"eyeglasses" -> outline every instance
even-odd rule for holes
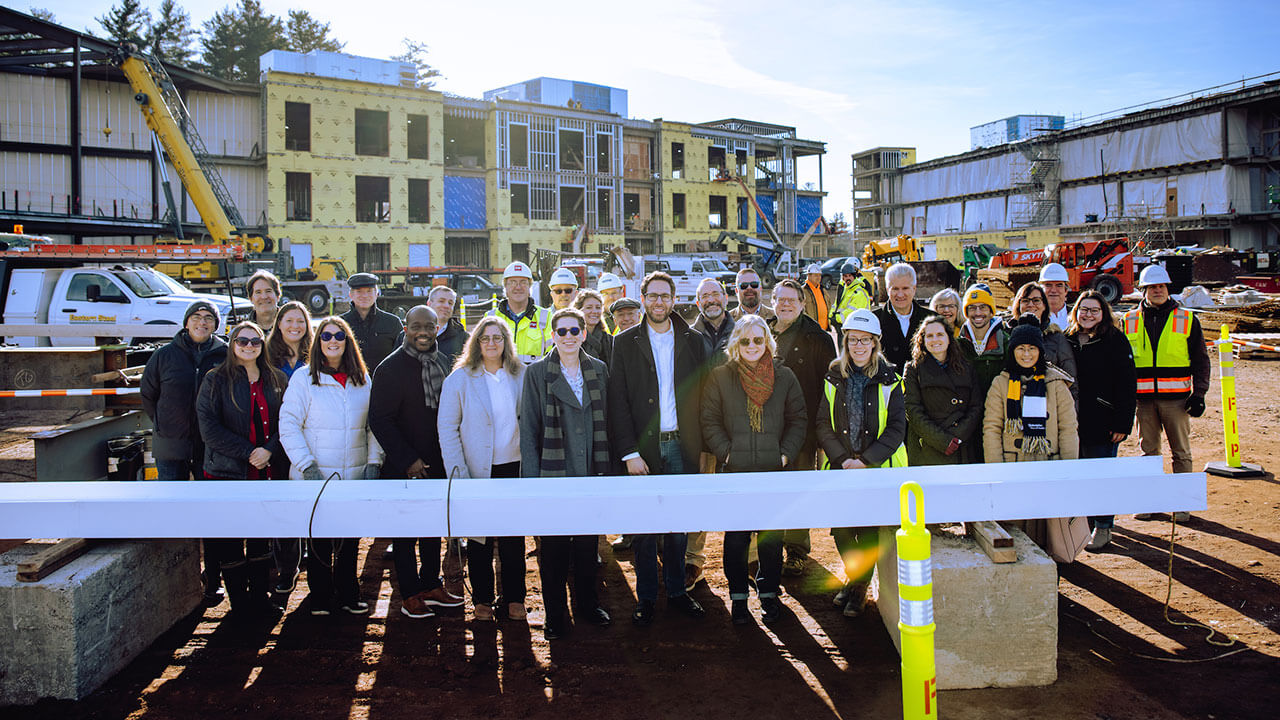
[[[860,346],[872,346],[875,341],[875,336],[869,336],[867,337],[850,337],[846,340],[849,345]]]
[[[644,300],[651,302],[669,302],[673,300],[674,296],[671,294],[666,294],[648,293],[644,295]]]
[[[574,292],[576,288],[570,287],[564,287],[562,288],[553,288],[552,293],[557,295],[564,294],[570,294]]]
[[[760,285],[760,281],[754,281],[750,282],[742,282],[738,283],[738,289],[759,289]]]
[[[568,335],[577,336],[581,333],[581,329],[575,325],[576,326],[562,327],[557,328],[555,332],[561,337],[564,337]]]
[[[234,339],[235,344],[241,347],[249,347],[251,346],[256,348],[263,345],[263,340],[258,337],[247,337],[241,336]]]
[[[502,343],[504,339],[502,335],[483,335],[479,337],[479,342],[483,343],[494,344]]]
[[[1024,303],[1028,303],[1040,305],[1044,305],[1044,300],[1040,298],[1036,297],[1035,298],[1029,297],[1025,297],[1020,302]]]
[[[189,318],[205,324],[216,323],[217,319],[212,315],[205,313],[198,313],[191,316]]]
[[[1076,309],[1077,314],[1084,315],[1084,314],[1091,315],[1100,315],[1102,312],[1101,308],[1097,308],[1086,306],[1080,306]]]
[[[340,330],[336,332],[324,331],[319,334],[320,339],[325,342],[328,342],[333,340],[344,341],[347,339],[347,334],[343,331]]]
[[[747,347],[753,344],[758,346],[766,344],[765,338],[760,336],[756,336],[754,337],[744,337],[739,339],[739,345],[743,347]]]
[[[779,297],[775,295],[774,299],[775,305],[792,304],[796,304],[800,302],[798,298],[786,297]]]
[[[938,304],[935,309],[938,311],[954,311],[958,309],[958,305],[954,304]]]

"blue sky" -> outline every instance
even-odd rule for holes
[[[538,3],[492,0],[481,3],[323,0],[262,0],[267,11],[283,16],[290,7],[306,7],[314,17],[331,23],[333,33],[352,54],[385,57],[396,53],[405,34],[430,44],[432,62],[447,76],[438,89],[477,97],[485,90],[543,74],[627,88],[631,116],[697,122],[733,116],[795,126],[801,137],[828,142],[823,167],[827,217],[850,210],[850,153],[876,146],[915,146],[923,160],[968,150],[969,127],[1020,113],[1083,117],[1280,70],[1280,55],[1275,54],[1274,29],[1280,26],[1280,2],[1261,0],[1226,2],[1046,2],[817,1],[803,0],[712,2],[661,0],[634,3],[568,2]],[[51,10],[62,25],[99,32],[94,17],[105,13],[112,3],[87,4],[82,0],[46,0],[36,5]],[[229,1],[189,0],[183,3],[197,26]],[[817,182],[816,162],[802,163],[800,182]],[[142,0],[154,9],[160,0]]]

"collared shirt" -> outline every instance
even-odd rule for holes
[[[1057,312],[1049,311],[1049,318],[1050,322],[1057,325],[1060,330],[1064,331],[1069,327],[1070,313],[1070,306],[1064,305],[1062,309]]]
[[[516,415],[516,401],[514,389],[514,379],[505,368],[500,368],[497,373],[484,372],[485,384],[488,390],[493,421],[492,430],[494,434],[492,466],[520,461],[521,457],[519,435],[519,428]]]
[[[660,416],[660,431],[665,432],[678,430],[678,419],[675,393],[674,366],[674,349],[675,339],[674,328],[669,325],[668,330],[664,333],[655,331],[652,324],[646,323],[646,329],[653,352],[658,381]]]

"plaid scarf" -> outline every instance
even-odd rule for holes
[[[419,361],[421,365],[421,374],[425,398],[425,404],[428,409],[438,409],[445,372],[441,364],[442,354],[438,352],[438,344],[433,344],[432,349],[424,353],[408,346],[403,347],[407,354]]]
[[[755,432],[762,432],[763,406],[772,394],[774,382],[774,365],[770,358],[762,357],[753,367],[744,361],[738,361],[737,366],[738,376],[747,397],[748,416],[751,429]]]
[[[612,469],[608,447],[608,439],[604,409],[604,383],[593,367],[585,351],[579,350],[579,358],[584,384],[584,405],[589,404],[592,424],[591,443],[591,475],[609,475]],[[560,404],[554,400],[554,395],[548,391],[545,404],[541,460],[541,476],[566,476],[565,442]],[[551,388],[562,374],[560,364],[559,354],[553,350],[547,354],[546,386]]]
[[[1010,434],[1022,433],[1023,437],[1022,451],[1032,455],[1048,455],[1050,451],[1050,442],[1046,436],[1047,414],[1047,387],[1044,374],[1034,371],[1022,375],[1011,375],[1008,384],[1006,411],[1005,431]]]

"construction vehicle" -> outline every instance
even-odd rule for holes
[[[916,240],[912,237],[904,234],[894,238],[868,242],[863,252],[862,263],[863,267],[885,266],[898,262],[916,262],[922,260]]]
[[[923,260],[917,240],[909,235],[902,234],[895,238],[869,242],[864,249],[862,263],[864,273],[868,271],[876,272],[876,301],[887,300],[887,289],[883,280],[883,271],[894,263],[905,263],[915,268],[917,280],[917,297],[927,299],[943,289],[960,289],[963,274],[948,260]]]
[[[148,265],[157,261],[224,262],[242,257],[242,247],[221,245],[174,248],[163,246],[37,244],[28,248],[0,251],[0,297],[4,298],[2,309],[4,324],[27,325],[65,325],[85,328],[84,336],[52,337],[7,337],[9,342],[28,347],[43,346],[74,347],[95,345],[96,327],[122,325],[155,325],[155,334],[121,338],[126,345],[138,340],[169,340],[182,326],[187,308],[197,302],[209,302],[219,314],[219,327],[224,329],[240,320],[252,317],[252,304],[243,298],[193,293]]]
[[[753,249],[749,252],[752,256],[750,260],[752,266],[760,276],[764,285],[770,289],[780,279],[787,277],[795,277],[798,271],[798,254],[796,250],[784,244],[769,217],[765,214],[751,191],[742,177],[729,175],[727,172],[715,178],[715,182],[736,182],[741,188],[754,209],[771,242],[740,232],[722,231],[713,245],[713,249],[725,249],[726,239],[732,239]],[[810,228],[802,243],[812,234],[814,228]]]
[[[973,245],[968,245],[963,248],[963,287],[967,288],[977,282],[978,271],[988,267],[992,257],[1007,250],[990,243],[982,243]]]
[[[990,287],[998,302],[1005,296],[1010,300],[1022,285],[1037,279],[1042,265],[1049,262],[1057,262],[1065,268],[1069,278],[1069,291],[1074,294],[1090,288],[1097,290],[1111,304],[1134,290],[1134,261],[1127,237],[1102,240],[1063,242],[1049,245],[1042,249],[1012,250],[998,253],[991,258],[987,268],[977,273],[978,281],[984,282]]]
[[[301,263],[302,269],[294,268],[295,260],[286,242],[278,245],[269,237],[244,233],[239,228],[245,224],[214,164],[180,95],[161,62],[138,51],[136,46],[127,43],[118,46],[109,61],[122,70],[134,92],[134,98],[148,127],[159,141],[197,210],[214,245],[242,245],[246,254],[244,261],[236,263],[198,263],[190,265],[161,264],[160,270],[196,288],[230,280],[242,281],[258,269],[268,269],[281,279],[284,292],[289,298],[301,300],[316,314],[330,308],[330,299],[347,302],[346,270],[340,259],[321,257]],[[183,237],[170,186],[165,177],[163,187],[170,213],[174,218],[177,238],[157,239],[156,245],[188,245],[192,242]]]
[[[537,249],[531,266],[535,279],[532,289],[532,298],[536,304],[544,306],[550,305],[550,291],[547,281],[555,270],[561,267],[569,268],[577,275],[580,287],[594,288],[600,275],[606,272],[613,273],[623,280],[625,297],[640,298],[640,284],[646,271],[645,259],[634,256],[625,247],[603,246],[600,253],[569,253],[548,249]]]

